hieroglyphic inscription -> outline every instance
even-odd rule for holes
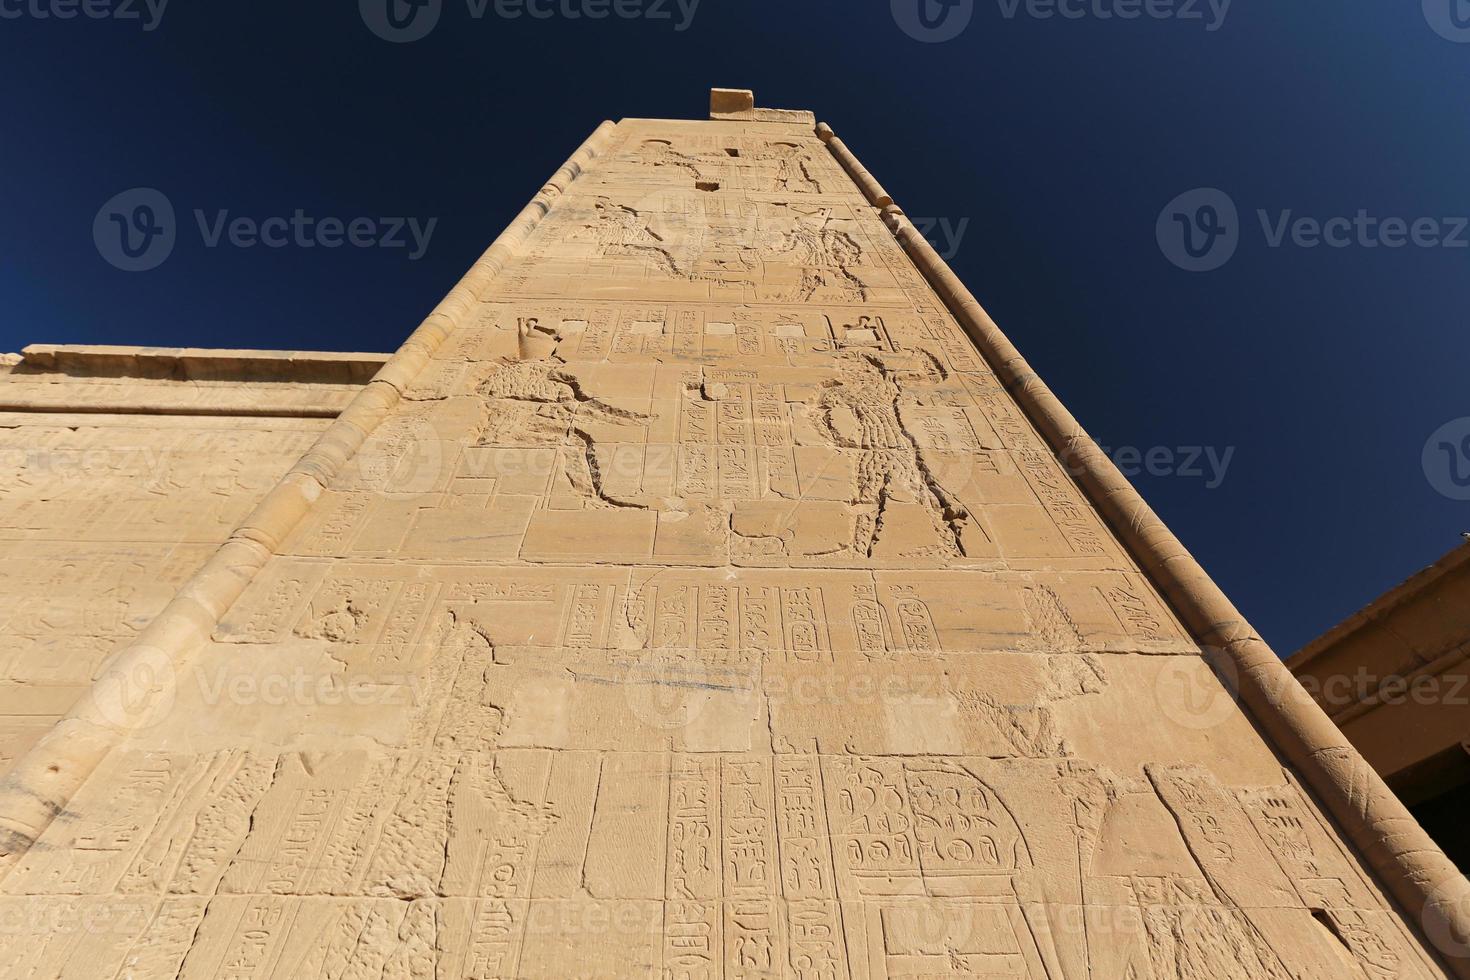
[[[626,120],[558,176],[518,230],[455,296],[396,364],[429,361],[415,378],[386,373],[376,422],[354,413],[349,466],[331,477],[315,453],[305,468],[323,487],[258,571],[247,567],[214,628],[189,637],[159,713],[109,754],[21,855],[0,854],[0,916],[134,910],[115,930],[0,930],[0,952],[26,976],[460,979],[598,977],[839,980],[963,977],[1333,980],[1441,975],[1411,923],[1400,917],[1261,733],[1227,696],[1209,725],[1182,699],[1218,683],[1197,645],[968,337],[804,117],[756,114],[705,123]],[[0,510],[0,535],[16,552],[0,569],[0,665],[12,682],[79,694],[111,656],[111,639],[134,637],[294,459],[252,462],[271,442],[224,425],[188,451],[105,460],[107,479],[141,479],[136,495],[96,494],[27,458]],[[58,454],[98,448],[103,437],[68,418],[35,436]],[[85,550],[60,533],[69,520],[98,540]],[[178,545],[160,565],[136,543]]]

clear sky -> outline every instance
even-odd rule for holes
[[[173,4],[152,0],[0,0],[0,79],[6,93],[0,155],[0,351],[42,342],[389,351],[396,346],[601,118],[703,116],[711,85],[755,88],[761,105],[810,108],[829,122],[914,217],[1041,373],[1266,636],[1284,655],[1457,544],[1470,525],[1470,6],[1468,0],[945,0],[610,0],[412,0]],[[174,212],[172,251],[152,270],[124,271],[159,258],[160,197],[114,196],[151,187]],[[121,250],[124,227],[140,255]]]

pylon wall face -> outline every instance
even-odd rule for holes
[[[1203,660],[1201,652],[805,119],[736,107],[723,121],[623,121],[521,224],[467,299],[451,298],[429,342],[394,358],[405,374],[353,418],[362,445],[325,473],[282,539],[250,532],[264,563],[189,649],[139,649],[87,695],[86,724],[121,732],[30,846],[16,848],[0,881],[4,975],[209,978],[418,977],[1157,978],[1442,976],[1418,939]]]

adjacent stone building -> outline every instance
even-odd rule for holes
[[[312,444],[387,359],[386,355],[35,345],[0,364],[0,654],[0,773],[85,694],[114,651],[146,626]]]
[[[1305,687],[1462,869],[1470,868],[1470,694],[1470,545],[1463,544],[1438,562],[1387,593],[1286,661]]]
[[[8,505],[7,589],[23,599],[10,703],[24,706],[44,664],[67,669],[0,787],[0,972],[15,977],[450,978],[1360,978],[1469,976],[1466,882],[1073,420],[843,142],[806,112],[757,109],[749,92],[718,91],[708,121],[631,119],[599,126],[440,305],[365,385],[370,358],[305,356],[301,375],[267,370],[268,354],[222,357],[248,374],[197,397],[209,356],[171,353],[153,379],[37,351],[0,383],[14,406],[55,395],[55,418],[8,409],[15,445],[179,447],[179,467],[107,475],[76,498],[63,483]],[[171,413],[159,388],[233,406],[227,420]],[[76,416],[64,390],[107,387],[122,410]],[[76,608],[116,610],[78,633]],[[118,570],[90,574],[91,548]]]

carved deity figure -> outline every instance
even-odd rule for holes
[[[845,357],[839,380],[820,390],[816,414],[817,425],[836,449],[857,451],[856,479],[851,503],[857,510],[852,546],[859,555],[871,556],[882,532],[884,519],[893,504],[916,504],[927,513],[935,533],[934,551],[941,556],[955,557],[961,554],[959,530],[967,514],[940,484],[920,454],[918,444],[905,425],[901,409],[906,384],[915,384],[915,374],[887,364],[884,355],[866,351]],[[929,377],[921,371],[916,378]]]

